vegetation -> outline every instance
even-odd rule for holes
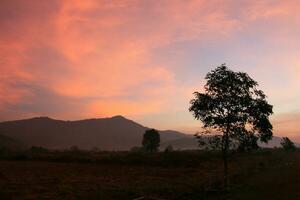
[[[32,146],[30,149],[31,152],[34,153],[47,153],[48,151],[49,150],[43,147],[37,146]]]
[[[219,135],[209,135],[209,133],[204,133],[203,132],[195,134],[196,139],[197,138],[199,146],[202,149],[204,149],[208,151],[210,150],[213,151],[218,151],[222,150],[222,137]]]
[[[131,152],[144,152],[144,148],[143,147],[135,146],[131,148],[130,151]]]
[[[150,152],[157,152],[160,144],[160,136],[157,130],[153,129],[148,129],[150,130],[146,130],[143,137],[142,144],[145,150],[145,151]]]
[[[282,146],[284,150],[288,151],[292,151],[296,150],[296,147],[294,143],[287,137],[283,137],[281,143]]]
[[[223,153],[224,169],[224,187],[227,191],[228,185],[228,156],[230,144],[238,143],[240,149],[246,149],[254,147],[257,148],[256,142],[258,138],[263,142],[266,142],[272,138],[272,126],[269,121],[269,117],[272,113],[272,106],[266,101],[266,97],[263,91],[257,89],[258,83],[248,76],[248,74],[241,72],[236,72],[229,70],[225,64],[223,64],[210,72],[206,76],[207,83],[204,87],[204,93],[195,92],[195,98],[190,101],[191,105],[189,109],[193,114],[196,119],[202,121],[203,125],[204,133],[212,133],[220,136],[215,138],[219,140],[221,137],[221,149]]]
[[[174,150],[172,145],[168,145],[165,149],[164,152],[166,152],[166,153],[174,151]]]
[[[206,151],[179,151],[150,153],[142,152],[126,152],[84,151],[79,149],[76,154],[70,150],[62,151],[51,151],[36,153],[31,151],[15,152],[5,156],[0,156],[0,199],[55,199],[88,200],[98,199],[105,200],[131,200],[142,197],[150,197],[154,199],[177,200],[199,200],[204,199],[208,200],[225,199],[237,200],[242,199],[287,199],[297,199],[299,180],[300,154],[296,152],[285,152],[281,149],[262,149],[250,152],[236,153],[230,157],[229,167],[232,171],[230,175],[231,187],[230,193],[222,193],[222,186],[223,172],[222,165],[222,152]]]

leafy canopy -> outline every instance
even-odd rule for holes
[[[160,144],[160,136],[157,130],[153,129],[148,129],[150,130],[146,130],[144,134],[142,144],[145,150],[149,152],[154,152],[158,151],[158,148]]]
[[[205,78],[207,82],[202,93],[198,92],[194,92],[195,98],[190,101],[191,106],[188,111],[192,112],[195,118],[202,121],[204,130],[208,130],[219,133],[226,133],[229,138],[233,138],[241,142],[247,140],[251,143],[256,141],[254,137],[260,138],[261,142],[266,142],[272,138],[272,126],[269,120],[269,117],[272,113],[272,106],[266,100],[266,96],[261,90],[257,89],[258,83],[251,78],[246,73],[229,70],[225,64],[223,64],[207,74]]]
[[[284,149],[288,151],[292,151],[296,149],[296,147],[294,143],[287,137],[283,137],[281,141],[281,144],[283,148]]]

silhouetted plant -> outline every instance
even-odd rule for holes
[[[70,147],[70,152],[76,152],[74,153],[79,152],[80,152],[80,150],[78,146],[75,145]]]
[[[81,157],[87,153],[87,152],[79,148],[78,146],[74,145],[72,146],[71,146],[69,150],[65,151],[68,152],[66,153],[72,156],[73,157]]]
[[[33,146],[30,148],[30,152],[35,153],[47,153],[49,150],[43,147],[39,146]]]
[[[142,144],[145,150],[145,151],[150,152],[157,152],[160,144],[160,136],[157,130],[153,129],[148,129],[150,130],[146,130],[144,134]]]
[[[130,151],[131,152],[140,153],[145,151],[143,147],[137,146],[135,146],[131,148]]]
[[[222,150],[222,135],[215,134],[211,134],[206,130],[205,130],[202,132],[196,133],[195,136],[197,138],[199,147],[204,150],[218,151]]]
[[[172,145],[168,145],[165,149],[164,152],[166,153],[174,151],[173,146]]]
[[[280,143],[284,150],[288,151],[292,151],[296,150],[296,147],[294,143],[287,137],[283,137],[281,141],[281,143]]]
[[[91,152],[97,153],[101,152],[101,149],[98,147],[93,147],[91,150]]]
[[[252,142],[255,142],[254,137],[259,138],[262,142],[266,142],[272,138],[272,126],[269,120],[269,117],[272,113],[272,106],[266,101],[266,97],[263,91],[257,89],[258,83],[249,77],[248,74],[241,72],[236,72],[229,70],[225,64],[223,64],[207,74],[205,79],[207,80],[203,93],[195,92],[195,98],[190,101],[191,105],[189,111],[193,113],[194,117],[203,122],[203,129],[209,133],[213,133],[221,135],[221,149],[223,153],[224,169],[224,187],[226,191],[228,188],[228,155],[230,144],[233,141],[239,141],[242,146],[244,141],[250,135]]]
[[[254,133],[250,133],[248,134],[242,134],[238,135],[238,140],[239,142],[238,147],[238,151],[244,152],[242,151],[248,151],[248,152],[252,150],[255,150],[259,148],[258,143],[257,145],[258,138]]]

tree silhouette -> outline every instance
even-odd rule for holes
[[[197,133],[194,135],[198,141],[198,144],[201,149],[215,151],[220,151],[222,148],[222,136],[217,134],[212,134],[208,131],[207,130],[202,132]]]
[[[164,152],[167,153],[175,151],[174,150],[174,149],[172,145],[168,145],[165,149]]]
[[[157,152],[160,144],[160,136],[157,130],[153,129],[148,129],[150,130],[146,130],[144,134],[142,144],[145,150],[145,151],[152,152]]]
[[[282,145],[283,149],[285,149],[287,151],[294,151],[296,148],[295,144],[287,137],[283,137],[280,144]]]
[[[259,148],[258,143],[257,145],[258,137],[252,132],[251,134],[251,132],[248,134],[242,134],[238,135],[238,142],[239,142],[238,146],[238,150],[243,152],[244,151],[249,151],[254,150]]]
[[[203,125],[203,129],[207,132],[221,135],[221,139],[224,167],[224,187],[226,191],[228,188],[228,156],[230,144],[237,141],[240,142],[249,136],[252,138],[252,142],[257,142],[253,138],[259,138],[262,142],[266,142],[272,138],[272,126],[269,121],[269,117],[272,113],[272,106],[266,101],[266,97],[262,91],[257,89],[258,83],[249,77],[246,73],[240,72],[236,72],[229,70],[225,64],[223,64],[207,74],[205,78],[207,82],[203,93],[195,92],[195,98],[190,101],[191,105],[189,111],[193,113],[195,119],[202,121]]]

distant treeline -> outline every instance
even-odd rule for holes
[[[196,150],[166,151],[153,153],[144,151],[136,151],[133,147],[133,151],[102,151],[98,149],[86,150],[82,150],[75,146],[65,150],[51,150],[41,147],[34,146],[25,150],[0,150],[0,160],[33,160],[40,161],[63,162],[93,163],[114,164],[138,164],[143,165],[166,166],[191,166],[200,165],[204,161],[214,161],[221,160],[223,154],[219,151]],[[239,151],[232,152],[233,157],[237,156],[267,154],[285,153],[287,151],[282,148],[263,148],[250,152],[237,152]],[[300,149],[296,148],[293,151],[300,151]]]

